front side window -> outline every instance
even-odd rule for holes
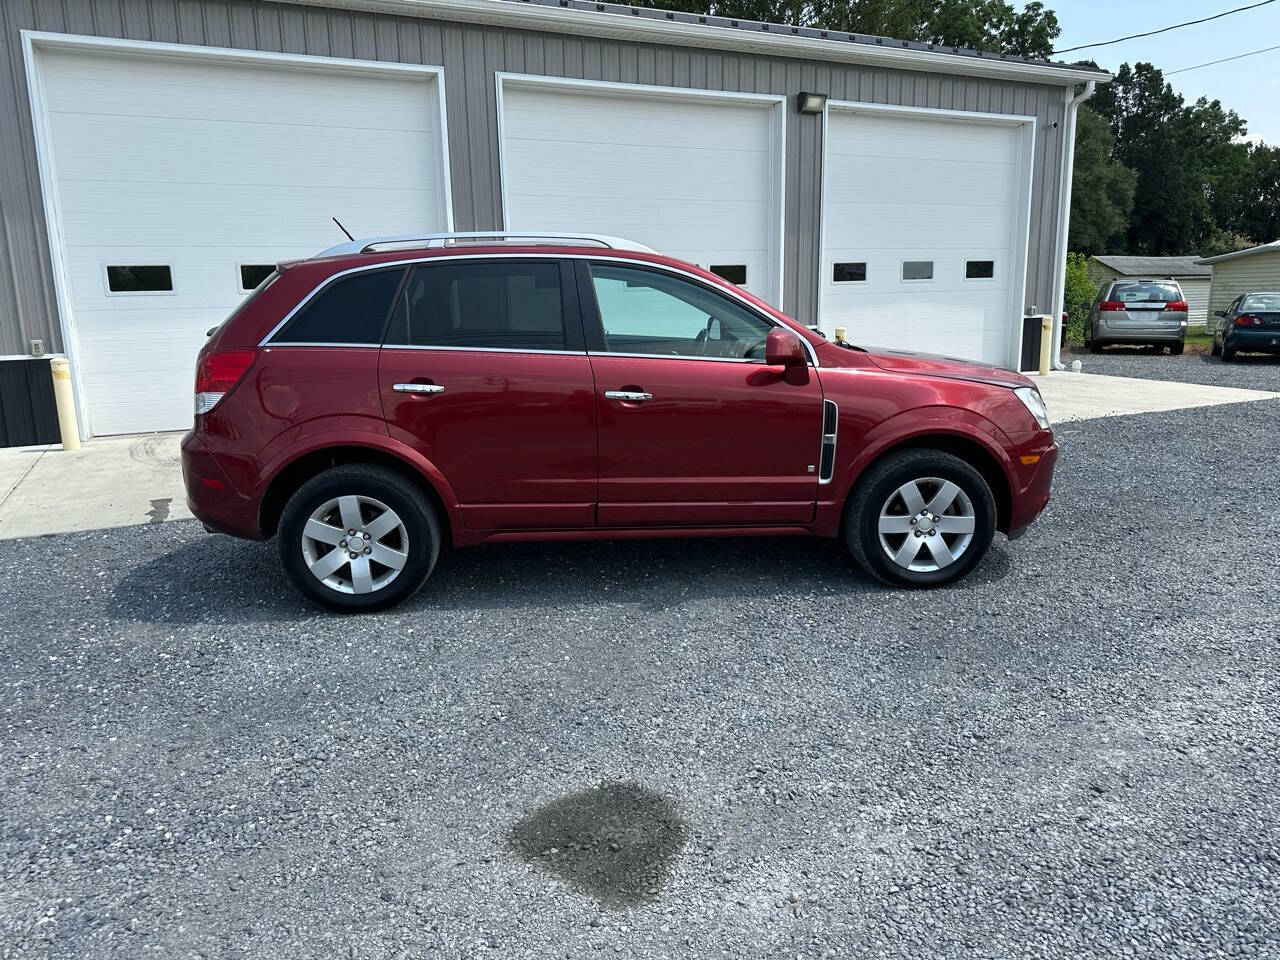
[[[692,356],[728,359],[763,359],[765,340],[772,324],[724,296],[698,284],[656,270],[597,262],[589,265],[608,352],[665,356]]]
[[[273,343],[316,344],[351,344],[376,345],[380,342],[385,322],[393,300],[403,278],[403,268],[359,273],[339,279],[322,290],[302,307],[299,311],[273,339]]]
[[[412,272],[385,342],[412,346],[532,350],[566,350],[565,325],[560,266],[557,261],[502,261],[462,261],[419,266]]]

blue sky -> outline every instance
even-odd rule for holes
[[[1163,34],[1064,55],[1058,60],[1092,56],[1102,67],[1114,70],[1123,62],[1149,61],[1166,72],[1280,43],[1280,1],[1206,23],[1174,30]],[[1280,49],[1243,59],[1180,74],[1166,78],[1189,102],[1201,96],[1220,100],[1224,106],[1234,110],[1247,122],[1250,136],[1260,135],[1269,145],[1280,145]],[[1055,45],[1059,48],[1111,39],[1247,5],[1247,0],[1046,0],[1046,5],[1057,12],[1062,33]]]

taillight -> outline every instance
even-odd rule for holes
[[[1163,308],[1167,311],[1184,312],[1188,311],[1188,305],[1186,301],[1173,301],[1165,304]]]
[[[1102,301],[1099,305],[1099,310],[1105,312],[1125,311],[1125,303],[1118,301]]]
[[[202,356],[198,362],[195,383],[195,411],[197,415],[207,413],[241,380],[252,364],[258,352],[253,349],[229,349],[213,351]]]
[[[1263,326],[1263,322],[1262,318],[1254,315],[1244,314],[1236,316],[1234,320],[1234,325],[1238,327],[1257,326]]]

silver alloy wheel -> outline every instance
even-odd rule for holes
[[[373,498],[359,495],[348,495],[329,500],[311,513],[303,529],[301,543],[303,557],[311,574],[332,590],[348,594],[368,594],[384,588],[398,577],[408,560],[409,542],[406,528],[397,514],[387,505]]]
[[[972,542],[976,524],[974,507],[968,495],[954,482],[934,477],[925,477],[902,484],[884,502],[878,518],[878,535],[882,549],[897,566],[916,572],[934,572],[949,566],[960,558]]]

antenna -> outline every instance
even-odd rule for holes
[[[347,237],[349,241],[354,241],[354,237],[336,217],[331,217],[332,220]]]

